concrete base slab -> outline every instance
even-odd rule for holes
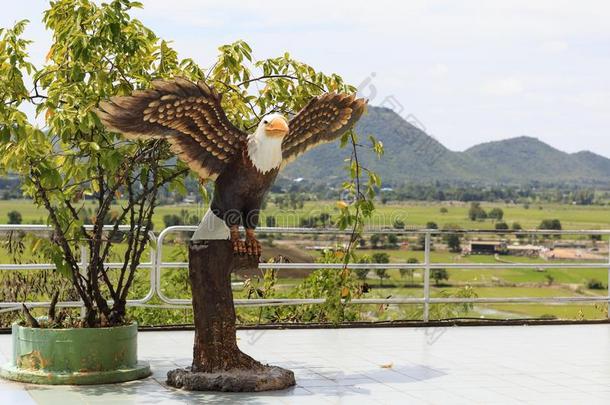
[[[167,375],[167,384],[174,387],[195,391],[213,391],[236,392],[254,392],[274,390],[281,390],[295,385],[295,377],[292,371],[275,366],[270,366],[266,365],[259,369],[237,369],[214,373],[194,372],[187,368],[182,368],[169,371]]]
[[[130,368],[107,371],[91,372],[80,372],[64,373],[35,370],[22,369],[11,363],[6,364],[0,367],[0,377],[14,381],[36,384],[61,385],[82,385],[105,384],[117,383],[141,379],[149,376],[152,374],[148,363],[140,362],[134,368]]]

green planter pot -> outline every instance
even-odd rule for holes
[[[102,328],[80,328],[58,329],[31,328],[13,324],[12,329],[13,353],[12,361],[0,368],[0,376],[7,379],[23,382],[41,384],[73,384],[78,385],[116,383],[143,378],[151,374],[149,364],[137,362],[137,323],[125,326]]]

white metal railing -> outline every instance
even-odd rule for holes
[[[423,269],[423,298],[369,298],[351,299],[350,304],[423,304],[423,321],[428,323],[430,306],[434,304],[449,303],[561,303],[584,302],[604,302],[610,304],[610,291],[606,296],[552,297],[505,297],[483,298],[444,298],[430,297],[430,274],[432,268],[458,269],[522,269],[527,268],[550,269],[556,268],[587,269],[606,269],[608,273],[608,283],[610,287],[610,236],[608,260],[604,262],[536,263],[492,263],[488,264],[470,263],[450,263],[432,262],[431,257],[432,236],[449,233],[467,234],[484,234],[505,235],[510,234],[533,235],[610,235],[610,230],[569,230],[564,231],[548,230],[442,230],[428,229],[414,230],[392,229],[367,229],[364,233],[424,235],[424,262],[415,264],[401,263],[378,264],[374,263],[351,263],[346,266],[350,269]],[[156,242],[150,249],[150,262],[143,262],[137,268],[150,269],[150,288],[144,297],[127,301],[127,305],[170,309],[191,307],[191,300],[168,297],[163,291],[161,284],[161,268],[188,268],[188,262],[164,262],[162,252],[167,235],[177,232],[194,232],[197,226],[172,226],[164,229],[157,237],[151,233],[151,239]],[[292,299],[288,298],[273,298],[269,299],[235,299],[235,306],[269,306],[315,304],[323,303],[325,299],[313,298]],[[335,229],[295,228],[281,227],[259,227],[258,233],[349,235],[349,232]],[[343,269],[345,265],[338,263],[329,264],[321,263],[259,263],[259,269]],[[34,264],[0,264],[0,271],[31,270],[55,270],[54,264]],[[53,228],[43,225],[0,225],[0,232],[16,231],[33,232],[49,232]],[[12,311],[21,308],[21,302],[0,302],[0,312]],[[87,249],[84,245],[81,249],[81,269],[86,268]],[[82,302],[78,301],[57,303],[63,307],[82,307]],[[24,302],[30,307],[47,307],[50,302]],[[123,263],[106,263],[107,268],[121,268]],[[155,297],[163,302],[159,305],[147,304]],[[120,226],[119,230],[129,230],[129,226]]]

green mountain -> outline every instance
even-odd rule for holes
[[[610,159],[587,151],[571,154],[560,151],[532,137],[520,137],[477,145],[463,152],[455,152],[448,149],[436,140],[389,109],[378,107],[369,107],[368,113],[358,122],[357,131],[362,137],[372,134],[384,144],[385,154],[379,161],[371,150],[360,148],[359,158],[363,165],[381,174],[384,185],[395,185],[407,182],[426,182],[435,181],[461,183],[500,184],[526,184],[530,182],[610,185]],[[287,167],[281,174],[288,179],[304,178],[315,183],[334,183],[344,179],[345,159],[349,159],[350,148],[340,149],[338,142],[320,146],[310,151]]]

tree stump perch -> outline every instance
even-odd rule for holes
[[[213,391],[259,391],[283,389],[295,385],[294,375],[292,371],[274,366],[264,365],[241,351],[237,345],[235,322],[236,318],[230,278],[234,268],[246,261],[249,266],[258,266],[258,258],[251,256],[238,256],[234,254],[231,242],[227,240],[196,240],[189,243],[189,276],[191,284],[195,327],[195,334],[192,367],[172,370],[167,374],[167,384],[174,387],[190,390]]]

